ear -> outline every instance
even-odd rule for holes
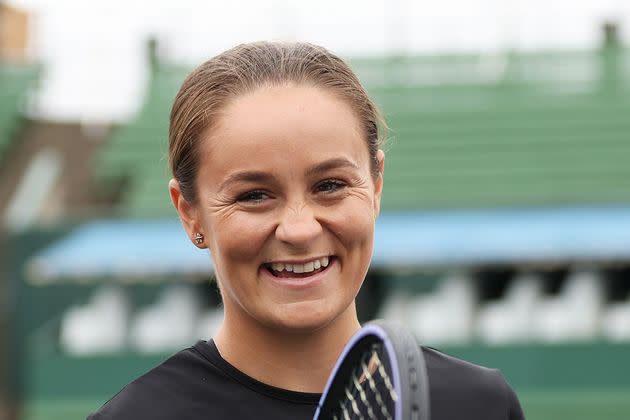
[[[207,246],[203,243],[198,244],[195,239],[195,234],[200,233],[206,237],[206,232],[204,232],[197,214],[196,208],[185,199],[181,191],[179,183],[176,179],[171,179],[169,182],[169,190],[172,202],[179,216],[181,222],[189,238],[193,244],[199,248],[207,248]]]
[[[375,218],[379,216],[380,211],[381,201],[384,179],[384,162],[385,156],[383,150],[379,149],[376,154],[378,165],[378,175],[375,181],[374,204],[374,212]]]

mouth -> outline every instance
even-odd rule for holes
[[[304,262],[292,263],[294,262],[273,262],[263,264],[263,267],[273,276],[279,278],[306,278],[324,271],[329,267],[336,257],[332,256],[326,256],[317,258]]]

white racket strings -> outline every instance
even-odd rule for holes
[[[344,390],[344,395],[339,401],[339,410],[332,416],[333,420],[393,420],[393,410],[398,397],[387,368],[382,361],[383,347],[382,343],[374,343],[370,349],[364,352],[358,365],[353,370]]]

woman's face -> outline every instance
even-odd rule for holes
[[[373,231],[380,204],[382,177],[372,177],[367,145],[358,121],[349,105],[327,92],[317,88],[304,86],[264,87],[230,101],[214,128],[202,139],[197,184],[198,202],[190,210],[188,228],[191,238],[197,230],[204,234],[206,245],[210,248],[226,311],[226,318],[244,317],[269,327],[295,331],[310,331],[323,327],[343,314],[355,310],[353,303],[369,266],[373,247]],[[383,164],[383,153],[379,151],[380,170]]]

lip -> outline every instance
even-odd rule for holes
[[[337,258],[331,258],[329,265],[322,271],[307,277],[277,277],[273,275],[263,266],[259,267],[259,272],[262,273],[263,278],[275,285],[284,289],[299,291],[313,288],[319,286],[324,280],[333,267],[335,267],[337,263]],[[293,264],[299,264],[299,262],[290,262]],[[306,263],[313,260],[305,260]]]
[[[277,260],[269,261],[264,263],[265,265],[268,264],[280,263],[287,264],[303,264],[317,260],[327,257],[330,259],[334,259],[332,254],[326,254],[324,255],[318,256],[304,259],[296,260]]]

